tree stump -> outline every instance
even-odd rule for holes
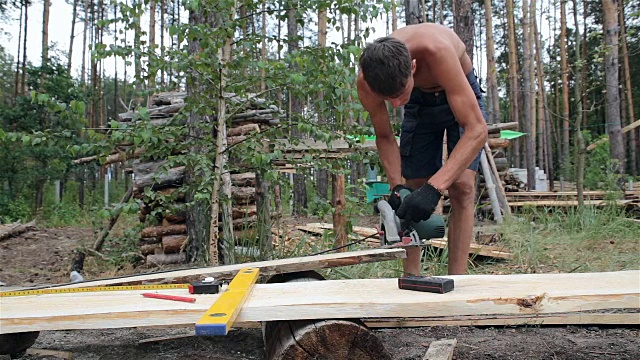
[[[340,360],[391,359],[380,340],[358,319],[324,319],[316,320],[276,321],[263,323],[263,337],[267,360],[303,359],[307,358]],[[321,275],[313,271],[274,275],[268,283],[281,282],[315,281],[324,280]]]
[[[33,345],[39,336],[39,332],[30,332],[12,333],[4,334],[0,335],[0,355],[9,355],[13,358],[17,358],[21,356],[25,351]]]

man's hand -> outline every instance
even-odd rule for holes
[[[430,184],[427,183],[404,198],[395,214],[400,218],[408,221],[417,222],[429,219],[432,214],[435,210],[438,203],[442,195],[439,190]]]
[[[394,211],[398,210],[402,202],[402,199],[400,193],[401,190],[408,190],[409,192],[413,191],[411,189],[401,184],[400,184],[398,185],[397,185],[393,188],[389,197],[388,202],[391,207]]]

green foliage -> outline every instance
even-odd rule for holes
[[[624,208],[613,205],[602,209],[590,206],[549,212],[545,209],[529,209],[519,214],[500,228],[509,249],[516,255],[515,263],[525,272],[546,272],[550,271],[571,272],[615,271],[635,268],[637,264],[637,254],[640,244],[640,225],[626,219]]]

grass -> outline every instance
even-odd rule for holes
[[[468,270],[469,274],[494,274],[572,272],[598,272],[640,269],[640,225],[625,218],[624,210],[617,207],[598,208],[592,207],[585,207],[581,209],[570,209],[562,211],[545,209],[539,210],[531,209],[514,216],[512,220],[505,223],[498,230],[502,236],[502,240],[514,255],[514,259],[507,261],[471,256]],[[326,270],[328,278],[372,278],[399,277],[402,272],[402,261],[388,261]],[[447,273],[447,251],[428,248],[422,258],[423,274],[436,275],[443,275]]]

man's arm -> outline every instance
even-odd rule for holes
[[[364,108],[370,115],[376,136],[376,144],[381,162],[390,186],[393,189],[397,184],[402,184],[400,154],[397,142],[390,123],[388,111],[385,102],[371,92],[361,74],[358,77],[357,87],[359,99]]]
[[[441,44],[430,50],[428,55],[430,71],[435,81],[443,87],[447,95],[447,99],[459,125],[464,129],[464,133],[442,168],[428,181],[441,192],[447,189],[464,171],[475,158],[488,138],[486,124],[474,93],[461,66],[454,48],[449,44]]]

